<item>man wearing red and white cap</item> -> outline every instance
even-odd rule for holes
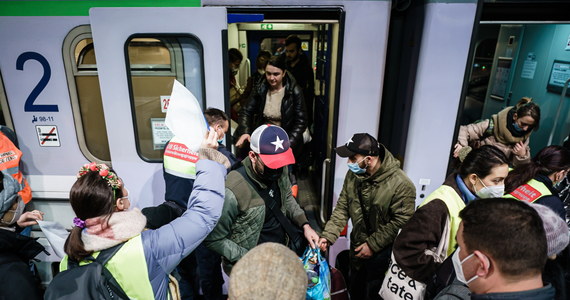
[[[262,125],[255,130],[251,136],[250,150],[241,167],[229,173],[226,180],[225,201],[221,217],[217,225],[205,241],[207,247],[219,253],[223,258],[224,269],[228,274],[232,267],[244,254],[257,245],[266,242],[275,242],[287,245],[291,248],[299,247],[299,240],[305,238],[314,249],[319,239],[318,234],[311,228],[304,213],[292,195],[287,166],[295,162],[287,133],[280,126]]]

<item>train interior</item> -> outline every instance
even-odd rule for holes
[[[257,54],[264,49],[274,55],[284,53],[285,45],[285,39],[290,35],[297,35],[302,41],[301,48],[309,60],[313,70],[315,86],[314,101],[305,103],[313,107],[307,111],[313,111],[313,123],[308,125],[312,140],[306,143],[304,153],[296,160],[301,160],[303,171],[296,175],[299,188],[298,201],[305,210],[313,227],[320,229],[325,220],[327,209],[333,209],[328,205],[323,205],[327,190],[326,183],[330,175],[330,163],[334,145],[332,141],[333,135],[335,115],[336,79],[338,72],[338,54],[340,50],[339,41],[341,26],[341,16],[340,11],[331,10],[314,15],[309,19],[304,19],[307,12],[281,11],[263,11],[264,20],[260,22],[238,22],[228,24],[228,47],[239,49],[242,53],[244,58],[236,75],[239,86],[245,87],[248,79],[257,69],[255,64]],[[260,15],[255,11],[238,11],[240,15],[255,14]],[[232,119],[231,126],[234,131],[237,126],[237,122]],[[297,16],[293,20],[290,16]]]

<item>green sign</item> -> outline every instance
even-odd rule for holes
[[[273,24],[263,23],[259,25],[261,25],[261,30],[273,30]]]

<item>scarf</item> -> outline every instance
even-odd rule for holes
[[[81,238],[84,244],[85,250],[90,251],[100,251],[114,246],[124,242],[140,234],[143,230],[146,224],[146,218],[141,212],[141,211],[135,208],[135,209],[127,211],[116,212],[112,214],[107,223],[104,217],[98,217],[85,220],[86,227],[82,231]]]
[[[461,191],[462,195],[461,194],[463,201],[464,199],[465,204],[467,204],[471,201],[477,199],[477,196],[472,193],[468,188],[462,179],[459,174],[457,174],[455,179],[459,189]]]
[[[526,141],[531,134],[531,130],[521,136],[517,136],[512,133],[512,126],[514,111],[514,107],[507,107],[498,113],[491,116],[494,124],[493,134],[497,142],[507,145],[515,144],[521,141]]]

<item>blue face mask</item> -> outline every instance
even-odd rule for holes
[[[359,162],[351,163],[347,163],[349,170],[355,173],[356,174],[361,174],[365,173],[366,169],[367,168],[361,168],[358,164],[364,160],[364,158]]]
[[[513,129],[518,133],[522,133],[526,132],[516,123],[518,122],[513,122]]]

